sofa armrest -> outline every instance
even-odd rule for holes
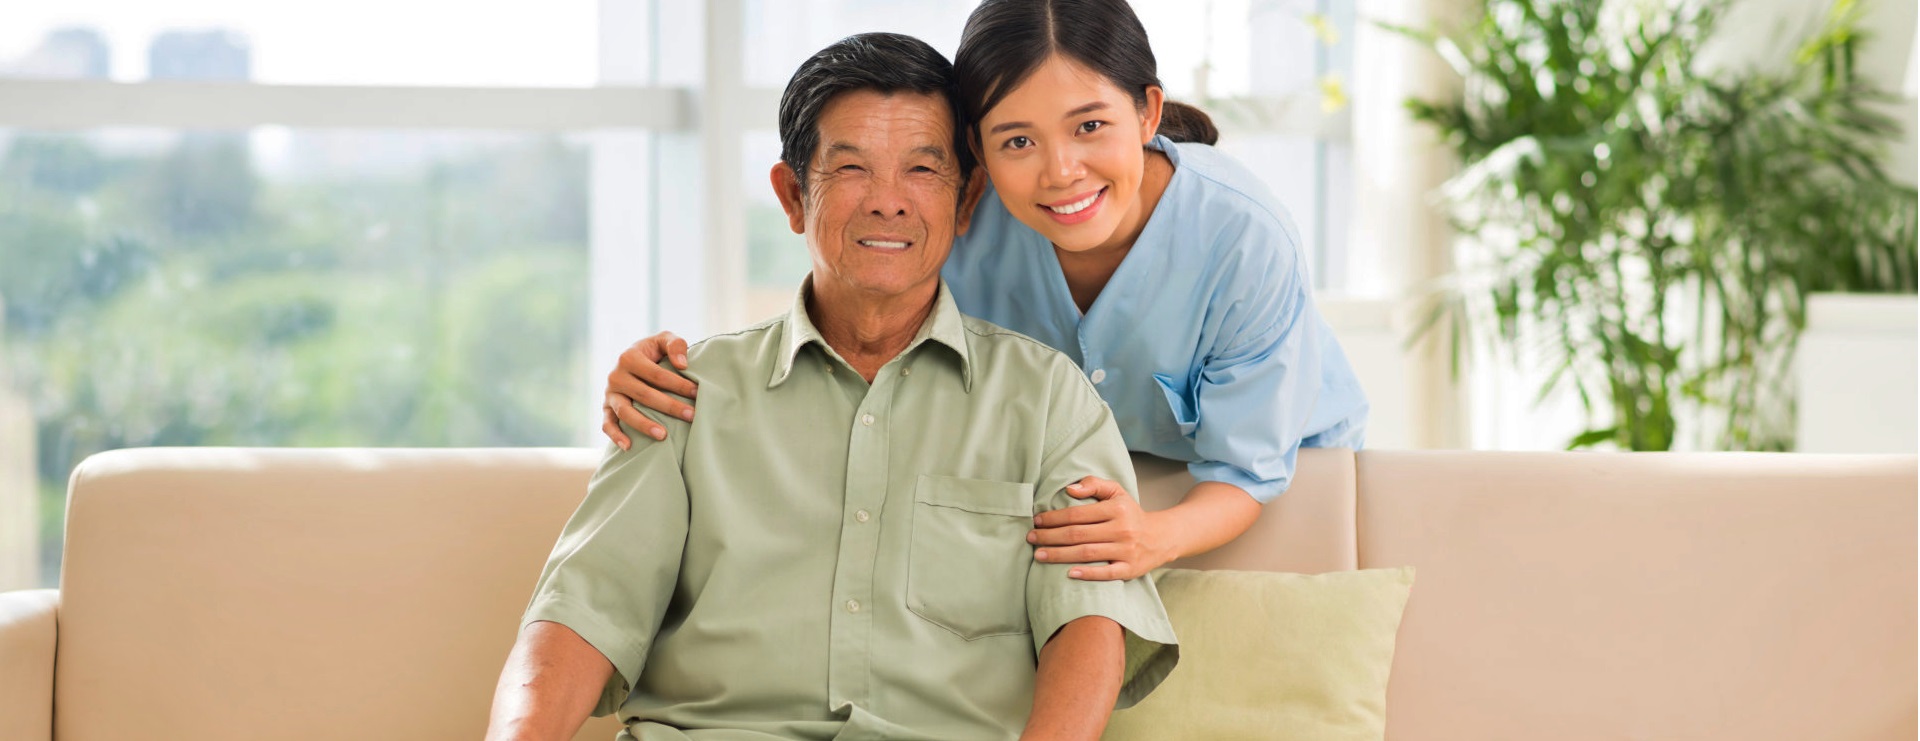
[[[56,639],[56,613],[59,602],[58,589],[15,591],[0,593],[0,738],[30,741],[51,741],[53,732],[53,698]]]

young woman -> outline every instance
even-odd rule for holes
[[[1145,31],[1124,0],[986,0],[969,17],[955,61],[962,125],[970,125],[975,151],[992,184],[942,271],[961,311],[1028,335],[1071,356],[1111,407],[1130,450],[1187,462],[1197,483],[1176,507],[1149,513],[1114,483],[1088,478],[1071,494],[1103,501],[1040,515],[1030,536],[1039,559],[1068,563],[1108,562],[1075,569],[1078,579],[1128,579],[1185,556],[1212,550],[1245,532],[1268,502],[1291,484],[1298,447],[1361,447],[1367,410],[1366,400],[1337,342],[1314,307],[1298,234],[1285,210],[1252,172],[1211,147],[1218,134],[1199,110],[1166,101]],[[604,431],[619,444],[630,445],[618,421],[659,439],[665,432],[632,407],[634,402],[691,420],[692,408],[662,391],[694,398],[693,383],[657,365],[663,359],[684,370],[685,342],[665,332],[630,347],[610,376]]]

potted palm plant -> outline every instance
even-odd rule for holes
[[[1635,451],[1673,448],[1682,419],[1700,422],[1704,448],[1787,450],[1794,430],[1789,367],[1811,293],[1827,291],[1915,292],[1916,193],[1891,179],[1879,164],[1896,124],[1875,109],[1891,97],[1856,78],[1851,67],[1861,36],[1852,2],[1843,0],[1783,72],[1757,69],[1703,73],[1690,68],[1724,6],[1712,1],[1486,0],[1472,24],[1448,33],[1394,28],[1432,45],[1464,79],[1456,99],[1408,102],[1416,119],[1438,128],[1464,167],[1443,189],[1442,201],[1461,238],[1457,271],[1436,289],[1422,333],[1449,326],[1455,353],[1492,351],[1512,357],[1533,353],[1551,370],[1539,394],[1569,391],[1579,397],[1589,424],[1567,447],[1607,445]]]

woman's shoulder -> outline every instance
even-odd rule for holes
[[[1204,247],[1219,268],[1236,274],[1252,269],[1257,274],[1279,269],[1289,269],[1301,260],[1304,244],[1289,211],[1258,175],[1236,159],[1210,145],[1191,143],[1172,143],[1176,174],[1159,207],[1170,210],[1175,222],[1166,233],[1176,235],[1204,235]]]
[[[1279,229],[1291,234],[1296,232],[1291,214],[1260,175],[1237,159],[1214,146],[1197,143],[1169,143],[1176,160],[1176,172],[1184,172],[1184,182],[1175,195],[1184,201],[1182,212],[1193,217],[1259,228]]]

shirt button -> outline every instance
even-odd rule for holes
[[[856,521],[863,523],[869,521],[870,515],[868,511],[864,510],[858,510],[855,514]]]
[[[911,372],[911,367],[907,368],[903,368],[901,375],[904,376],[910,376]]]
[[[848,600],[846,604],[846,609],[851,613],[858,613],[861,609],[861,604],[856,600]]]
[[[1098,384],[1103,382],[1106,376],[1104,369],[1094,369],[1090,375],[1091,383]]]
[[[862,415],[861,421],[863,425],[870,426],[874,423],[874,417],[871,413]]]
[[[831,374],[835,371],[833,365],[829,363],[825,366],[827,374]]]

